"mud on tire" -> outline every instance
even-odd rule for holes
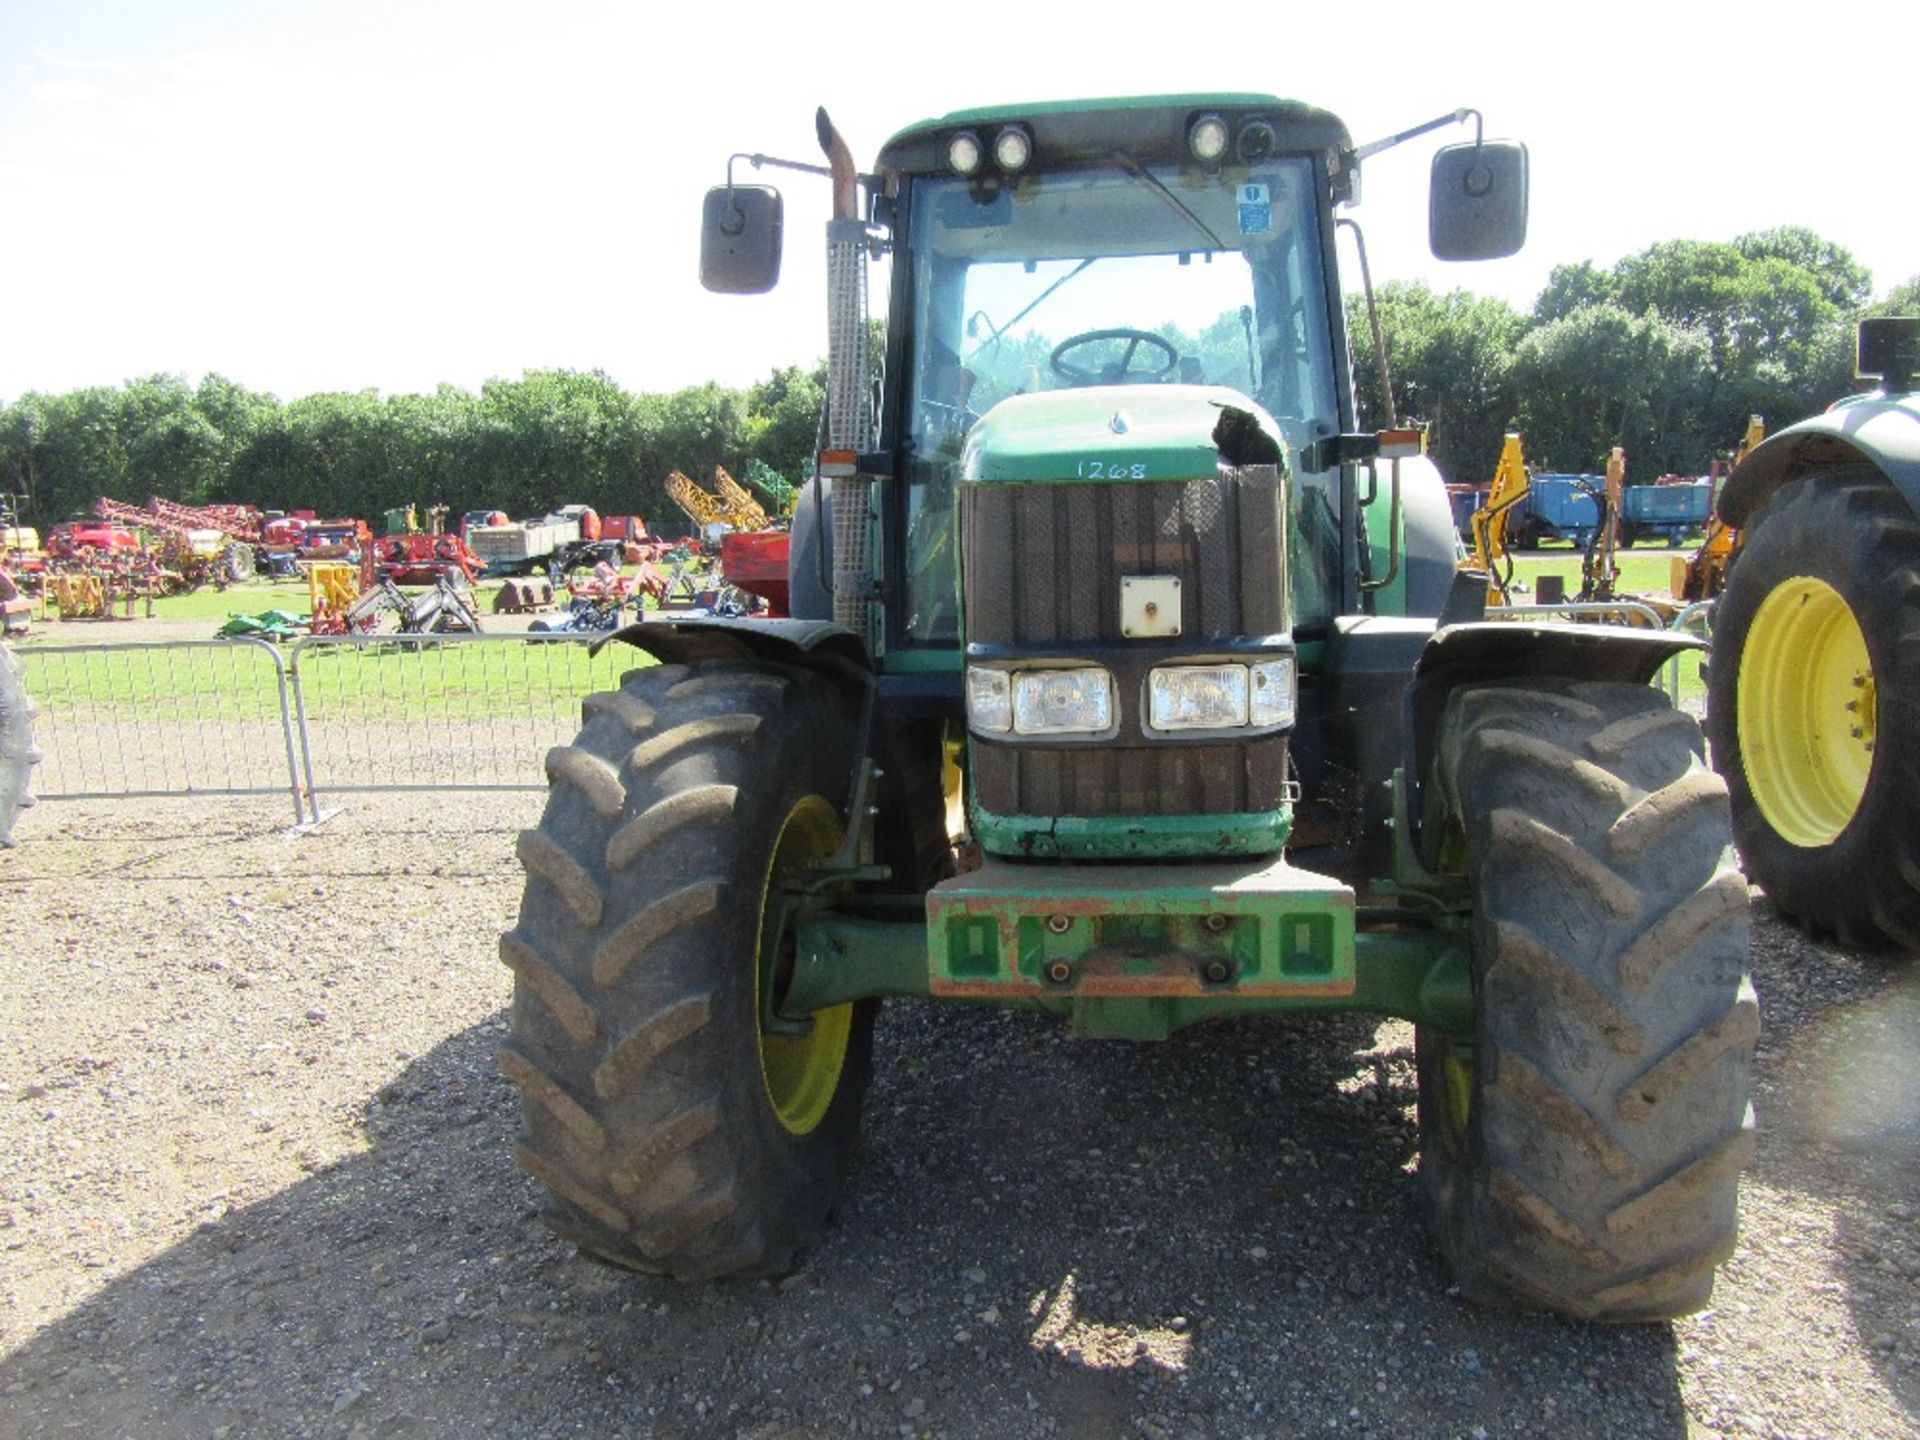
[[[587,697],[579,737],[546,757],[552,792],[540,824],[517,842],[528,877],[518,924],[501,939],[501,957],[515,972],[511,1038],[500,1061],[524,1098],[518,1162],[549,1191],[551,1227],[592,1256],[620,1266],[689,1279],[780,1274],[795,1268],[817,1237],[842,1187],[870,1069],[873,1004],[824,1011],[810,1087],[776,1106],[780,1065],[763,1061],[756,962],[765,894],[776,853],[790,854],[796,824],[836,830],[847,799],[854,727],[850,706],[818,674],[753,662],[714,661],[630,671],[619,690]]]
[[[1443,817],[1442,859],[1465,870],[1476,906],[1472,950],[1477,1025],[1470,1045],[1427,1027],[1419,1031],[1421,1175],[1431,1225],[1463,1293],[1475,1301],[1608,1321],[1658,1320],[1700,1308],[1735,1241],[1737,1175],[1752,1153],[1750,1074],[1759,1014],[1747,971],[1748,891],[1732,860],[1725,786],[1704,764],[1698,726],[1648,687],[1544,681],[1469,688],[1453,695],[1444,718],[1429,799]]]
[[[1751,522],[1715,613],[1707,726],[1715,765],[1729,785],[1737,845],[1754,878],[1783,913],[1852,945],[1896,945],[1920,952],[1920,742],[1920,517],[1873,467],[1854,467],[1799,479],[1779,489]],[[1760,606],[1779,588],[1804,578],[1819,581],[1842,599],[1865,644],[1873,677],[1874,747],[1855,810],[1828,839],[1795,844],[1767,818],[1749,776],[1739,701],[1741,673]],[[1798,701],[1817,701],[1813,656],[1803,656],[1802,667],[1778,685]],[[1800,726],[1830,725],[1835,743],[1859,714],[1812,712]],[[1792,790],[1808,783],[1787,771],[1779,783]]]

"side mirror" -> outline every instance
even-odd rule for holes
[[[708,191],[704,202],[700,273],[701,284],[708,290],[727,294],[758,294],[772,289],[778,280],[782,246],[783,211],[780,193],[771,187],[734,185],[717,187]]]
[[[1890,394],[1911,390],[1916,371],[1920,369],[1920,317],[1879,317],[1860,320],[1857,327],[1856,374],[1859,379],[1881,379],[1883,390]]]
[[[1528,198],[1528,160],[1525,145],[1509,141],[1489,141],[1448,146],[1434,154],[1430,191],[1430,249],[1441,260],[1478,260],[1511,256],[1521,248],[1526,238]]]

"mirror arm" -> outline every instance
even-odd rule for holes
[[[1483,120],[1479,111],[1468,107],[1462,107],[1452,112],[1385,138],[1358,147],[1350,152],[1351,163],[1357,164],[1373,155],[1450,124],[1465,123],[1470,116],[1476,128],[1475,145],[1479,146],[1483,140]]]
[[[744,161],[756,169],[766,167],[779,168],[831,179],[832,171],[829,166],[789,160],[760,153],[737,152],[729,156],[726,174],[726,186],[729,198],[729,216],[739,215],[738,208],[733,205],[732,194],[735,185],[734,172],[735,162]],[[872,194],[878,187],[877,176],[856,176],[856,180]]]
[[[828,166],[787,160],[758,153],[737,152],[729,157],[727,171],[727,184],[730,190],[734,184],[733,166],[736,161],[745,160],[757,169],[764,167],[782,168],[829,178],[832,173]]]

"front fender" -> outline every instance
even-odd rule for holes
[[[689,663],[706,659],[746,658],[782,661],[820,660],[849,664],[864,672],[872,670],[864,643],[853,631],[827,621],[677,614],[668,617],[643,620],[614,631],[592,644],[592,654],[616,641],[634,646],[664,663]]]
[[[1607,625],[1523,624],[1495,621],[1448,626],[1438,630],[1422,650],[1406,693],[1404,782],[1410,822],[1417,828],[1423,810],[1418,799],[1432,760],[1442,715],[1451,692],[1464,685],[1527,677],[1546,677],[1642,684],[1651,683],[1663,665],[1680,653],[1708,648],[1703,638],[1677,631],[1639,630]]]
[[[1744,526],[1776,489],[1805,475],[1866,463],[1878,468],[1912,508],[1920,516],[1920,395],[1862,397],[1782,430],[1758,445],[1730,475],[1717,502],[1718,515],[1730,525]]]

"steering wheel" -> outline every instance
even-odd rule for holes
[[[1171,374],[1179,363],[1179,353],[1171,343],[1153,332],[1129,328],[1117,328],[1084,332],[1070,337],[1053,349],[1049,362],[1053,371],[1074,385],[1156,383]],[[1117,360],[1108,363],[1095,370],[1071,363],[1065,357],[1069,351],[1079,347],[1109,341],[1130,341]],[[1143,344],[1164,354],[1166,362],[1156,370],[1131,371],[1132,360]]]

